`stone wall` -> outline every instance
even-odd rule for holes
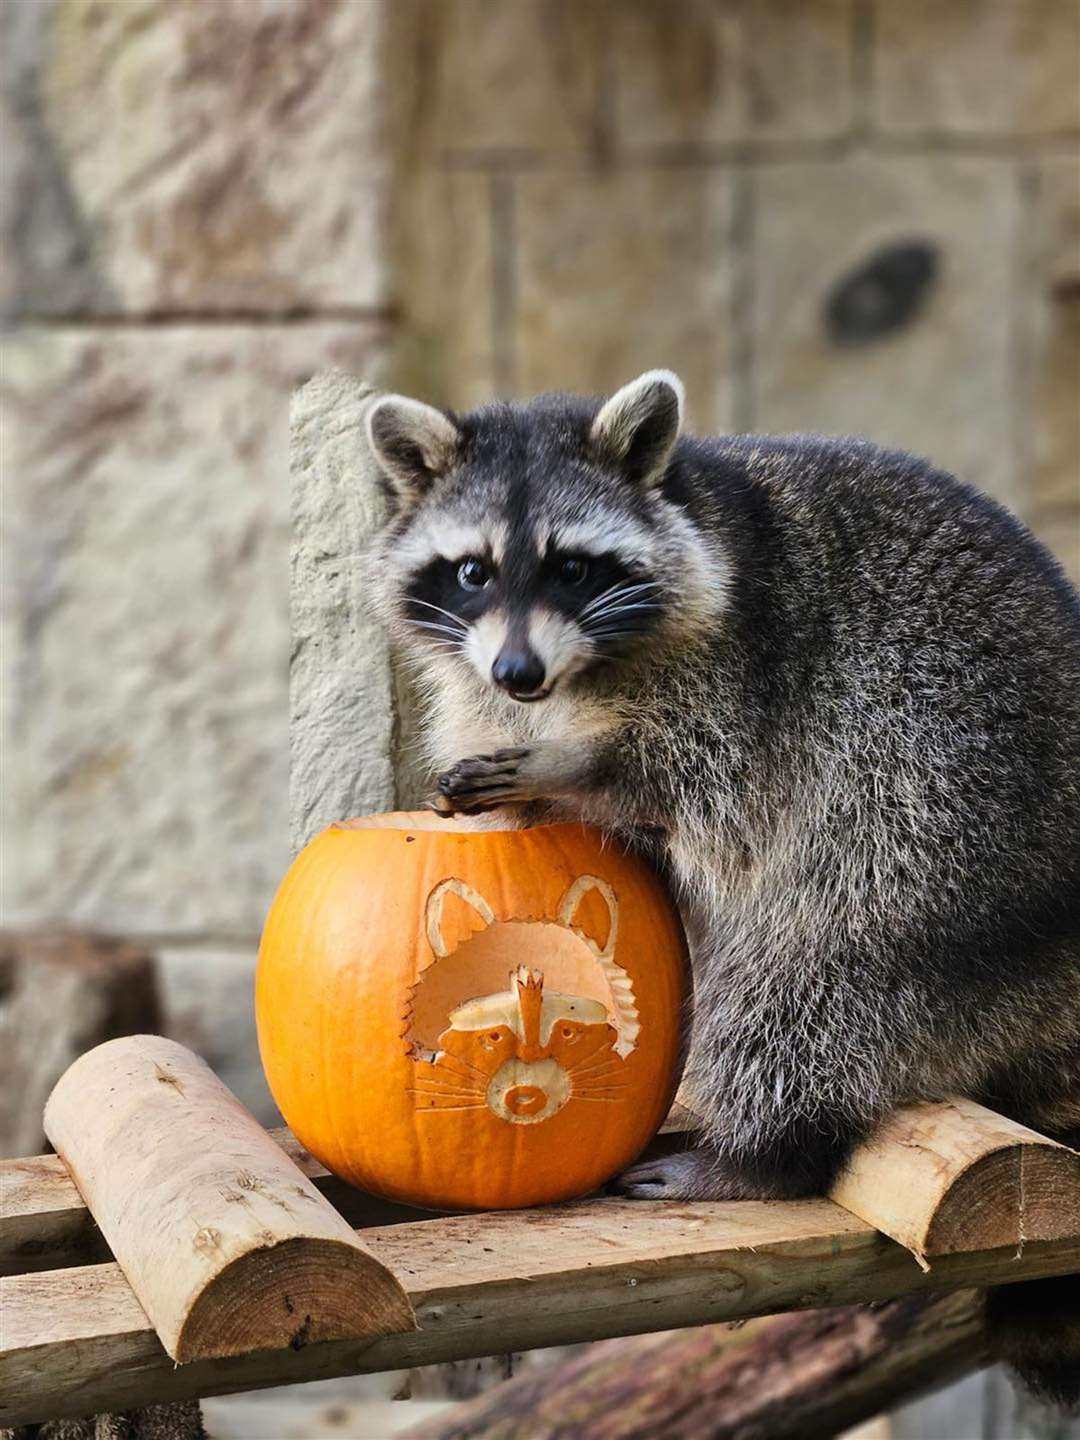
[[[258,925],[288,855],[286,799],[288,634],[286,396],[311,373],[333,365],[455,405],[560,386],[605,391],[647,366],[668,365],[685,375],[695,427],[853,430],[928,453],[1015,504],[1079,574],[1080,206],[1078,182],[1080,3],[1068,0],[512,0],[13,0],[3,9],[5,294],[4,910],[9,921],[56,919],[135,935],[159,945],[175,1028],[206,1051],[265,1113],[245,1006]],[[913,285],[896,253],[921,256],[934,275]],[[829,322],[837,291],[855,306],[846,331]]]

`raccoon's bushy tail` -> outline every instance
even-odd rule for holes
[[[1080,1274],[995,1287],[988,1292],[986,1313],[991,1339],[997,1356],[1013,1370],[1023,1386],[1041,1400],[1072,1413],[1080,1413]]]

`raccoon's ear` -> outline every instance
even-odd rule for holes
[[[590,433],[590,443],[597,460],[614,466],[637,484],[647,486],[657,483],[662,475],[672,448],[680,432],[684,399],[684,387],[676,374],[666,370],[654,370],[645,373],[621,389],[604,404],[594,420]]]
[[[452,468],[460,447],[461,434],[452,420],[441,411],[421,402],[398,395],[389,395],[378,400],[368,412],[366,423],[368,439],[379,466],[397,494],[400,503],[406,506],[416,503],[437,478]]]

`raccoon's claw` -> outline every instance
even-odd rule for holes
[[[607,1187],[610,1193],[628,1198],[650,1200],[736,1200],[762,1198],[761,1193],[725,1167],[718,1155],[708,1149],[700,1148],[637,1163],[616,1177]]]
[[[528,748],[504,748],[487,755],[480,755],[461,760],[440,775],[436,783],[437,789],[428,804],[440,814],[464,813],[469,814],[506,804],[522,802],[534,797],[524,783],[521,773],[521,763],[530,753]]]

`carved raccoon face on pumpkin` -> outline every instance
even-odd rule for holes
[[[548,1119],[572,1101],[597,1102],[616,1099],[622,1087],[621,1062],[633,1049],[640,1028],[629,977],[613,960],[617,927],[617,901],[609,886],[595,877],[581,876],[568,888],[555,919],[497,920],[486,899],[454,879],[444,881],[430,895],[426,915],[428,938],[435,958],[414,987],[407,1034],[417,1069],[414,1091],[417,1111],[486,1108],[500,1119],[515,1124],[534,1124]],[[443,932],[443,905],[452,894],[464,902],[484,927],[451,947]],[[608,913],[603,944],[574,922],[586,896],[596,896]],[[507,961],[527,961],[509,967],[510,989],[490,990],[490,985],[507,972]],[[423,1042],[440,1020],[444,1016],[434,1044]]]

